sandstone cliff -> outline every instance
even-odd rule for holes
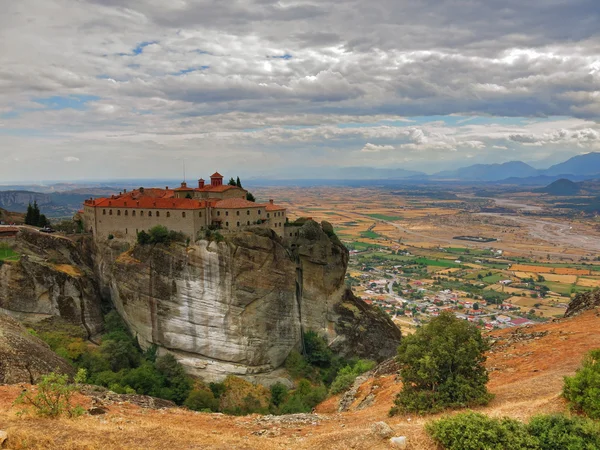
[[[189,372],[210,379],[219,379],[230,373],[249,376],[269,373],[281,366],[291,350],[302,346],[302,332],[310,329],[325,334],[338,350],[348,354],[357,354],[380,360],[394,354],[400,337],[399,331],[394,325],[358,299],[344,300],[344,280],[349,254],[325,223],[323,227],[310,220],[297,230],[297,236],[285,244],[272,230],[256,228],[228,235],[223,242],[200,241],[193,246],[137,246],[122,254],[116,244],[100,247],[95,258],[102,287],[144,347],[154,344],[173,353]],[[346,310],[339,305],[359,302],[363,317],[348,319]],[[364,343],[357,345],[365,336]]]
[[[73,369],[68,363],[53,352],[44,342],[30,334],[27,330],[14,319],[0,312],[0,384],[33,383],[37,382],[41,376],[53,372],[73,374]]]
[[[35,321],[53,316],[60,316],[75,324],[82,325],[91,337],[102,330],[102,316],[100,308],[100,296],[91,266],[92,260],[84,257],[79,244],[58,236],[50,236],[34,231],[23,229],[14,242],[14,247],[22,256],[18,262],[3,263],[0,267],[0,309],[21,320]]]

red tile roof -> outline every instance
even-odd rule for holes
[[[274,211],[285,210],[286,208],[282,206],[268,203],[265,208],[267,212],[268,211]]]
[[[215,172],[212,176],[211,174],[211,178],[223,178],[223,176],[217,172]]]
[[[143,197],[136,200],[128,197],[119,197],[117,198],[103,198],[85,202],[89,206],[107,208],[133,208],[156,209],[186,209],[188,210],[206,208],[208,202],[184,198],[159,198]]]
[[[223,192],[232,189],[242,189],[236,186],[230,185],[220,185],[216,186],[208,185],[202,188],[197,188],[193,189],[196,191],[205,192]]]

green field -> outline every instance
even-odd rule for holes
[[[434,260],[421,257],[423,258],[418,258],[413,261],[417,264],[423,264],[429,266],[433,266],[449,268],[458,268],[462,265],[449,260]]]
[[[373,231],[369,230],[368,231],[364,231],[360,233],[360,236],[364,238],[376,239],[381,238],[381,235]]]
[[[0,261],[18,261],[20,257],[20,255],[12,250],[7,244],[0,243]]]
[[[492,284],[497,283],[502,280],[506,279],[507,277],[501,273],[497,273],[490,276],[486,276],[481,280],[484,282]]]
[[[367,216],[377,219],[387,221],[396,221],[402,219],[401,217],[397,216],[391,216],[383,214],[367,214]]]
[[[363,251],[367,250],[371,248],[376,248],[379,246],[372,244],[356,241],[352,241],[354,242],[349,243],[346,245],[348,249],[352,250]]]
[[[575,292],[583,292],[592,289],[588,287],[578,286],[574,286],[570,284],[555,282],[547,281],[540,284],[546,285],[550,290],[559,294],[569,295],[573,287]]]

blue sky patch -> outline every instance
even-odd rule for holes
[[[293,58],[294,57],[290,54],[287,54],[287,53],[283,55],[273,55],[267,56],[267,58],[274,59],[278,59],[289,60]]]
[[[157,43],[159,41],[144,41],[146,42],[142,42],[136,46],[133,50],[133,55],[138,55],[142,53],[144,48],[150,45]]]
[[[206,65],[202,65],[204,66],[186,68],[174,73],[173,74],[173,75],[178,76],[197,71],[201,71],[206,70],[210,68],[210,66]]]
[[[87,103],[91,101],[96,101],[100,99],[100,97],[92,95],[70,95],[68,96],[54,96],[42,98],[34,98],[33,101],[42,105],[48,110],[61,110],[66,109],[85,110],[87,107]]]

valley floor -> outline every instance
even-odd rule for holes
[[[334,397],[319,405],[316,416],[306,415],[297,420],[293,416],[265,417],[256,416],[240,417],[190,412],[182,409],[146,410],[126,403],[110,405],[108,414],[70,419],[51,420],[18,417],[12,403],[21,390],[22,386],[0,386],[0,428],[9,433],[8,448],[47,449],[267,449],[380,449],[389,448],[389,443],[370,432],[373,422],[386,421],[397,435],[407,436],[410,449],[417,450],[435,448],[423,430],[424,423],[432,419],[407,415],[388,418],[387,413],[400,386],[393,375],[368,380],[359,390],[350,412],[336,413],[339,398]],[[577,317],[518,329],[506,329],[492,333],[495,343],[489,355],[488,366],[491,372],[489,388],[496,396],[489,406],[477,410],[493,416],[509,416],[524,420],[536,414],[567,410],[560,396],[564,376],[573,374],[587,351],[600,346],[600,313],[589,311]],[[363,409],[356,409],[370,395],[374,402]],[[82,396],[78,400],[89,406],[90,400]]]

